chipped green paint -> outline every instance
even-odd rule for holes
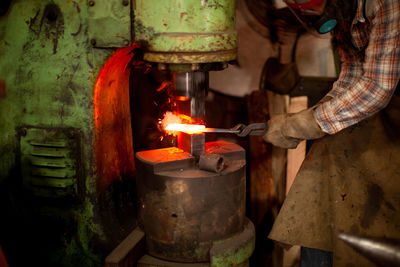
[[[143,43],[146,47],[145,59],[149,61],[168,63],[198,63],[221,62],[233,60],[236,58],[237,40],[235,26],[235,0],[173,0],[169,1],[159,0],[134,0],[135,27],[135,40]]]
[[[182,264],[182,266],[205,267],[249,267],[249,259],[253,252],[255,247],[255,229],[253,223],[247,217],[246,219],[243,231],[225,239],[218,240],[213,242],[211,249],[209,252],[210,262],[196,263],[190,263]],[[139,260],[138,267],[175,267],[177,264],[171,261],[161,260],[151,256],[147,255]],[[204,251],[200,250],[196,250],[195,254],[203,253]]]
[[[99,28],[89,34],[89,5],[87,0],[66,1],[62,0],[22,0],[12,2],[9,12],[0,18],[0,78],[5,80],[6,86],[5,95],[0,97],[0,189],[11,195],[10,203],[31,203],[36,212],[35,216],[41,218],[37,223],[24,229],[7,229],[11,231],[39,232],[43,240],[50,239],[56,243],[48,243],[45,251],[40,249],[40,240],[35,240],[35,247],[25,249],[46,252],[40,262],[45,265],[56,266],[102,266],[107,252],[96,248],[97,244],[112,246],[117,244],[110,241],[99,218],[99,210],[96,171],[94,167],[94,136],[93,91],[96,80],[102,66],[114,51],[113,49],[96,49],[90,41],[91,37],[99,33]],[[109,21],[117,29],[121,29],[118,18],[123,21],[123,34],[113,41],[116,33],[111,36],[102,36],[103,47],[123,45],[125,40],[130,40],[130,15],[129,6],[121,6],[122,14],[116,8]],[[29,184],[31,188],[27,191],[14,189],[8,193],[7,186],[25,180],[31,170],[25,163],[37,166],[35,177]],[[60,161],[63,155],[57,153],[67,147],[70,137],[78,142],[70,147],[80,146],[80,158],[74,162],[72,156]],[[45,138],[44,133],[54,131],[73,130],[76,135],[59,138]],[[50,226],[59,227],[50,236],[42,222],[48,220]],[[28,134],[32,129],[42,129],[33,137]],[[28,210],[23,216],[33,221],[31,214]],[[37,201],[36,197],[49,198],[43,203]],[[30,243],[21,240],[21,250]],[[103,3],[114,2],[111,7],[124,1],[114,0]],[[10,245],[3,241],[3,249]],[[5,215],[4,220],[13,220]],[[39,190],[44,187],[50,190]],[[24,213],[27,208],[22,206]],[[65,173],[60,169],[65,167]],[[33,265],[34,259],[29,259]],[[78,175],[80,181],[75,180]],[[136,226],[134,220],[132,228]]]
[[[130,1],[126,0],[89,0],[88,17],[88,33],[91,44],[97,47],[105,48],[110,47],[123,47],[129,45],[131,41],[131,21],[130,14],[131,10],[130,5]]]
[[[210,251],[210,267],[231,267],[233,266],[240,267],[248,266],[248,260],[252,254],[254,250],[255,246],[255,229],[253,224],[250,220],[246,218],[246,222],[244,228],[244,230],[240,233],[227,239],[214,242],[213,246]]]

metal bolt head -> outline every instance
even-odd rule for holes
[[[191,66],[191,71],[196,71],[200,69],[200,65],[197,63],[193,63]]]
[[[27,130],[25,128],[21,128],[20,131],[20,136],[24,136],[23,137],[27,135]]]
[[[96,40],[95,39],[91,39],[90,42],[92,45],[93,46],[97,45],[96,44]]]
[[[65,131],[65,135],[70,139],[74,139],[75,137],[75,133],[73,129],[68,129]]]
[[[167,65],[163,63],[158,63],[157,68],[158,66],[158,70],[162,70],[160,71],[165,70],[167,69]]]
[[[95,4],[96,3],[92,0],[88,2],[89,6],[94,6]]]
[[[129,4],[129,0],[123,0],[122,2],[123,6],[128,6]]]

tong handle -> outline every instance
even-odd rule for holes
[[[244,137],[248,135],[263,135],[267,132],[268,126],[268,124],[266,123],[252,123],[247,126],[243,124],[239,124],[232,128],[231,129],[231,130],[236,131],[238,131],[237,135],[240,137]]]

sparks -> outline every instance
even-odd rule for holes
[[[165,130],[168,125],[172,123],[182,123],[182,119],[177,115],[171,112],[166,112],[162,120],[159,121],[159,123],[161,126],[161,128]],[[168,134],[172,134],[173,133],[167,132]]]

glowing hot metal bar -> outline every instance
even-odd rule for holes
[[[165,128],[167,131],[171,131],[184,132],[188,134],[200,134],[204,132],[205,126],[205,125],[186,124],[182,124],[172,123],[174,124],[170,124]]]
[[[229,129],[211,128],[206,128],[205,125],[187,124],[182,124],[172,123],[174,124],[170,124],[165,128],[167,131],[178,132],[183,132],[189,134],[213,133],[231,133],[236,134],[240,133],[240,130]]]

